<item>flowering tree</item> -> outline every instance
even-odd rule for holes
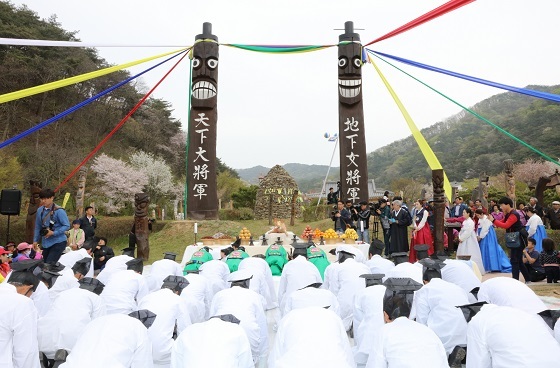
[[[100,205],[105,208],[107,213],[118,213],[128,202],[132,203],[134,200],[134,194],[142,191],[148,182],[147,175],[121,160],[115,159],[101,153],[94,161],[91,168],[97,175],[97,177],[103,184],[99,189],[103,195],[108,199]]]
[[[175,189],[175,184],[173,180],[173,176],[170,168],[162,158],[153,156],[153,155],[142,151],[138,151],[130,156],[130,165],[136,170],[144,175],[147,180],[144,190],[150,195],[151,203],[158,204],[160,200],[173,194]]]
[[[546,177],[552,175],[558,166],[550,162],[544,162],[531,159],[527,159],[522,163],[516,164],[514,167],[514,174],[516,179],[525,183],[531,187],[535,187],[540,177]]]

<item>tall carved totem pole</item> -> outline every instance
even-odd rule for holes
[[[217,124],[218,53],[219,49],[217,36],[213,35],[211,23],[203,23],[203,33],[195,37],[195,43],[193,47],[191,105],[189,127],[189,145],[187,159],[188,170],[187,175],[187,218],[196,219],[218,219],[218,214],[216,148]]]
[[[339,36],[338,55],[338,87],[339,109],[339,136],[340,158],[340,175],[341,187],[340,198],[344,200],[349,199],[356,203],[362,201],[367,201],[369,196],[368,189],[367,157],[366,150],[362,90],[362,47],[359,34],[354,33],[353,22],[349,21],[345,23],[345,33]]]

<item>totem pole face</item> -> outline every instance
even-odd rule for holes
[[[147,216],[148,212],[148,207],[150,200],[150,196],[146,193],[136,193],[135,196],[135,208],[134,212],[136,217],[143,217]]]
[[[193,68],[192,87],[192,98],[191,103],[193,108],[206,108],[210,109],[216,107],[217,103],[218,60],[218,43],[210,41],[203,41],[193,47],[193,57],[192,64]]]
[[[339,52],[338,63],[338,79],[339,101],[344,104],[352,105],[358,102],[362,99],[362,73],[361,68],[362,64],[361,53],[361,44],[353,42],[346,44],[340,44],[338,47]]]

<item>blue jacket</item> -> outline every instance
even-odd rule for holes
[[[463,216],[463,212],[467,207],[468,206],[464,203],[463,203],[459,205],[455,205],[449,210],[450,212],[450,217],[459,217]],[[459,206],[459,214],[458,216],[455,214],[457,206]]]
[[[66,242],[67,238],[65,232],[70,229],[70,225],[68,217],[64,209],[53,204],[53,207],[45,208],[44,206],[40,206],[37,211],[34,235],[34,242],[40,242],[43,248],[48,248],[55,244],[62,242]],[[40,231],[43,226],[48,227],[51,220],[55,221],[54,222],[53,230],[54,234],[48,238],[42,237],[41,238]],[[54,215],[50,214],[54,207]]]

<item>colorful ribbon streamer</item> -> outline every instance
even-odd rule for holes
[[[67,115],[83,107],[118,88],[136,78],[150,71],[185,52],[185,50],[135,75],[124,80],[113,86],[62,112],[19,134],[0,143],[0,149],[1,149],[29,135],[36,131],[41,129]]]
[[[129,47],[168,47],[178,48],[190,47],[183,45],[163,45],[141,44],[113,44],[89,42],[75,41],[61,41],[45,40],[27,39],[5,38],[0,38],[0,45],[29,46],[52,47],[79,47],[83,48],[112,47],[120,47],[124,48]]]
[[[250,51],[268,53],[297,53],[310,52],[317,51],[332,47],[337,45],[254,45],[232,44],[221,44],[221,45]]]
[[[76,76],[49,83],[9,93],[0,95],[0,103],[4,103],[10,101],[53,90],[59,88],[78,83],[91,79],[115,72],[119,70],[147,62],[156,59],[183,51],[187,49],[174,50],[176,51],[169,52],[123,64],[106,68]]]
[[[456,9],[475,1],[476,0],[452,0],[448,2],[415,19],[396,29],[368,43],[363,46],[367,46],[372,44],[389,38],[409,30],[429,21]]]
[[[436,67],[399,57],[367,49],[367,51],[413,66],[432,71],[448,75],[470,81],[514,92],[548,100],[556,102],[560,102],[560,95],[523,88],[515,87],[479,78],[459,73]]]
[[[502,128],[488,120],[469,108],[430,86],[424,82],[385,60],[374,53],[370,53],[374,56],[410,77],[433,91],[457,105],[479,119],[496,129],[510,138],[528,148],[542,157],[548,161],[560,166],[560,162],[547,155],[541,151],[525,142],[514,135],[508,132]]]
[[[79,171],[81,167],[91,159],[114,134],[125,124],[132,115],[145,101],[153,92],[167,77],[179,64],[188,54],[188,52],[183,52],[183,55],[173,66],[156,84],[147,94],[142,97],[142,98],[130,111],[115,127],[82,161],[54,190],[56,192],[62,187]]]
[[[441,164],[433,151],[410,116],[408,112],[385,77],[370,56],[368,54],[368,58],[370,62],[374,67],[400,110],[412,134],[431,170],[443,169]],[[448,198],[451,198],[452,190],[449,180],[444,170],[444,190]]]

